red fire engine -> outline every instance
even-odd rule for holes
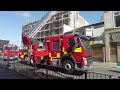
[[[89,42],[90,44],[90,39],[85,36],[84,36],[79,33],[75,33],[77,34],[67,34],[59,36],[46,37],[44,44],[45,48],[40,48],[40,46],[33,43],[35,41],[23,35],[22,36],[23,41],[24,45],[28,46],[30,49],[30,45],[32,45],[32,52],[27,55],[27,54],[23,57],[29,59],[28,61],[32,64],[34,63],[39,64],[43,64],[63,67],[68,70],[75,69],[73,68],[78,68],[83,70],[87,70],[92,64],[92,52]]]
[[[22,33],[22,41],[24,45],[28,47],[27,51],[25,53],[27,54],[24,54],[24,52],[21,52],[20,56],[23,56],[20,58],[25,58],[23,59],[33,64],[43,64],[54,65],[66,68],[68,70],[74,69],[75,68],[79,68],[85,70],[87,70],[92,64],[92,51],[90,47],[89,40],[90,42],[89,38],[88,38],[84,36],[79,33],[75,34],[65,34],[60,36],[56,36],[46,37],[44,43],[45,48],[42,48],[38,45],[34,43],[34,39],[33,39],[35,36],[42,28],[50,19],[56,12],[57,11],[51,11],[40,20],[37,23],[37,24],[32,27],[29,31],[25,32]],[[65,29],[65,27],[63,31],[67,31]]]
[[[19,57],[18,56],[20,52],[18,49],[19,48],[15,45],[12,45],[8,44],[10,45],[5,45],[1,46],[2,53],[3,55],[3,59],[7,60],[8,59],[18,59]]]

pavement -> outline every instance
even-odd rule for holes
[[[115,67],[117,63],[113,63],[105,62],[104,63],[102,62],[94,61],[92,67],[91,66],[90,71],[94,72],[107,74],[120,76],[120,68],[117,68]]]
[[[110,69],[116,69],[115,66],[117,63],[113,63],[105,62],[94,61],[93,63],[93,67],[97,67],[110,68],[108,69],[112,68]]]

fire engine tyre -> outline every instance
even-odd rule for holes
[[[24,61],[28,62],[28,56],[25,56],[24,59]]]
[[[20,53],[18,57],[20,60],[21,56]]]
[[[32,57],[31,55],[30,60],[30,64],[34,65],[33,55]]]
[[[70,74],[74,73],[73,72],[73,70],[75,66],[70,60],[65,61],[63,62],[63,66],[66,70],[65,73]]]

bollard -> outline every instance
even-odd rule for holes
[[[26,72],[26,80],[27,78],[27,67],[28,63],[26,62],[25,68]]]
[[[36,62],[35,61],[37,57],[31,57],[33,60],[33,67],[34,65],[33,75],[35,75],[35,74]]]
[[[34,63],[34,68],[33,75],[35,75],[35,73],[36,63]]]
[[[4,58],[2,58],[2,65],[4,65]]]
[[[85,79],[87,79],[87,72],[85,72]]]
[[[7,57],[7,66],[9,70],[9,59]]]
[[[15,71],[15,58],[14,60],[14,73]]]
[[[46,66],[46,79],[48,79],[48,63]]]

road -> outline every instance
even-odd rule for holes
[[[0,65],[0,79],[26,79],[26,77],[17,73],[7,69],[8,68],[1,67]]]
[[[4,61],[2,61],[1,57],[0,59],[0,79],[30,79],[30,77],[26,77],[26,76],[16,72],[15,73],[12,69],[11,71],[10,68],[6,66],[6,62]]]

